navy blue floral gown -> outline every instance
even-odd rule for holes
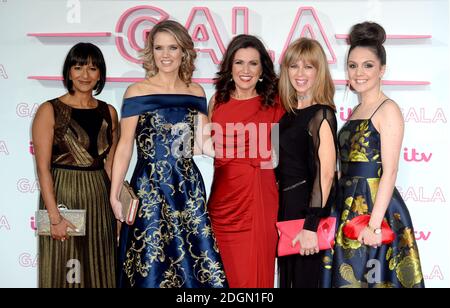
[[[139,116],[136,129],[137,163],[130,183],[137,194],[140,202],[138,211],[134,224],[130,226],[123,224],[121,232],[119,251],[119,287],[178,288],[227,287],[225,275],[206,207],[206,196],[203,180],[200,172],[192,158],[194,141],[194,120],[198,112],[207,114],[206,98],[189,95],[169,94],[153,94],[125,99],[122,108],[122,117]]]
[[[342,230],[343,226],[350,220],[359,215],[368,214],[372,212],[382,172],[381,155],[381,143],[380,136],[370,119],[348,121],[339,132],[338,139],[340,154],[341,177],[339,181],[338,201],[335,210],[331,213],[338,218],[336,238],[334,252],[328,251],[324,258],[323,287],[344,288],[417,288],[424,287],[424,283],[417,244],[416,244],[412,222],[409,212],[397,189],[394,189],[390,203],[385,215],[385,219],[396,235],[396,239],[390,244],[374,248],[360,244],[357,240],[351,240],[345,237]]]

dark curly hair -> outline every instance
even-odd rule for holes
[[[349,41],[350,47],[348,56],[354,48],[359,47],[365,47],[370,49],[377,56],[381,63],[381,65],[386,65],[387,59],[386,51],[383,45],[386,40],[386,32],[382,26],[374,22],[365,22],[354,25],[351,29],[349,37]]]
[[[275,73],[273,62],[268,53],[263,43],[256,36],[242,34],[235,37],[233,39],[229,44],[220,66],[220,70],[217,74],[218,77],[214,79],[215,89],[216,89],[215,102],[216,106],[220,104],[228,102],[230,100],[231,92],[235,90],[235,83],[231,81],[232,75],[232,67],[234,58],[236,53],[239,49],[252,48],[256,49],[259,53],[262,67],[262,75],[263,81],[257,83],[256,88],[257,93],[262,97],[262,106],[273,106],[275,103],[275,98],[278,91],[277,87],[278,79]]]

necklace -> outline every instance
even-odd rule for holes
[[[297,99],[301,101],[303,101],[309,98],[311,96],[307,95],[297,95]]]

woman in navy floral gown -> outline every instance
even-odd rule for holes
[[[347,62],[347,68],[350,84],[360,97],[360,103],[355,109],[350,119],[339,132],[338,141],[340,152],[341,177],[339,184],[339,200],[334,214],[338,217],[338,227],[333,255],[329,254],[325,256],[324,287],[349,288],[417,288],[424,287],[424,283],[412,221],[407,208],[395,186],[404,127],[403,117],[398,106],[381,91],[381,79],[385,71],[386,53],[383,43],[386,38],[385,30],[378,24],[366,22],[354,26],[350,35],[351,45]],[[348,239],[343,232],[343,226],[358,215],[370,214],[370,220],[367,226],[361,231],[357,240]],[[381,226],[384,219],[396,234],[395,240],[391,244],[382,245]]]
[[[116,218],[123,221],[121,204],[118,198],[121,184],[124,178],[130,161],[134,138],[137,145],[137,164],[130,184],[137,194],[140,202],[134,225],[123,225],[120,236],[119,257],[119,287],[195,288],[208,287],[226,287],[227,283],[206,207],[206,194],[201,174],[192,158],[195,149],[202,145],[202,134],[194,134],[194,123],[200,130],[207,119],[207,105],[203,89],[191,81],[196,56],[190,36],[181,25],[173,21],[164,21],[155,26],[149,34],[146,48],[143,52],[144,65],[148,74],[145,80],[132,85],[126,91],[122,109],[121,134],[114,163],[111,196],[111,201]]]

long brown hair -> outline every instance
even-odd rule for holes
[[[293,112],[298,102],[296,89],[292,86],[289,77],[289,67],[300,60],[302,60],[309,63],[315,67],[317,71],[317,77],[312,89],[312,96],[313,102],[329,106],[334,110],[337,110],[333,101],[335,90],[334,84],[330,73],[326,56],[321,44],[315,40],[307,38],[300,38],[291,43],[287,49],[281,65],[279,87],[280,98],[283,105],[287,112]]]

